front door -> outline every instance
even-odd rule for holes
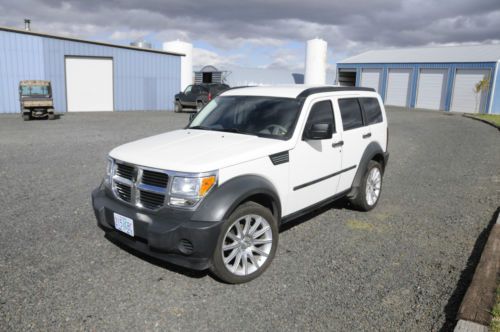
[[[291,212],[295,212],[328,198],[336,194],[339,181],[339,176],[335,175],[341,169],[341,147],[335,144],[340,141],[340,135],[336,129],[332,104],[330,99],[324,100],[318,99],[313,101],[305,126],[301,128],[302,132],[313,123],[331,123],[333,133],[331,138],[314,140],[303,138],[299,141],[294,149],[290,151],[290,192]]]

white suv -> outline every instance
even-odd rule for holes
[[[387,120],[381,97],[371,89],[363,88],[327,86],[315,87],[296,86],[234,88],[226,91],[206,105],[194,118],[186,128],[135,141],[116,148],[109,153],[106,178],[92,194],[93,205],[99,226],[114,240],[143,253],[185,267],[202,270],[209,268],[222,280],[231,283],[246,282],[258,276],[269,266],[276,252],[280,225],[339,198],[347,196],[356,208],[367,211],[375,207],[380,197],[383,176],[388,158],[387,146],[388,138]]]

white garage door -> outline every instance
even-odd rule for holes
[[[401,106],[408,106],[408,97],[410,78],[411,74],[411,70],[407,69],[389,69],[388,74],[388,78],[386,98],[385,103],[386,105]]]
[[[451,107],[450,110],[454,112],[475,113],[479,113],[484,109],[485,105],[487,92],[485,90],[477,94],[474,90],[476,84],[482,80],[489,78],[489,70],[479,69],[458,69],[456,72],[452,97]]]
[[[359,86],[372,88],[379,92],[380,72],[382,72],[378,69],[363,69],[361,75],[361,85]]]
[[[113,111],[113,59],[91,58],[66,58],[66,86],[68,111],[77,111],[81,112],[88,111]]]
[[[422,69],[419,75],[417,95],[416,108],[421,108],[435,110],[444,110],[444,91],[446,86],[447,70],[443,69]]]

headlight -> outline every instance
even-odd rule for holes
[[[205,196],[216,184],[216,174],[203,177],[181,177],[175,176],[172,183],[170,191],[170,205],[176,206],[187,207],[193,206]]]

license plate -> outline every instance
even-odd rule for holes
[[[115,227],[116,229],[133,237],[134,235],[134,223],[132,219],[121,215],[116,213],[114,213],[114,221]]]

